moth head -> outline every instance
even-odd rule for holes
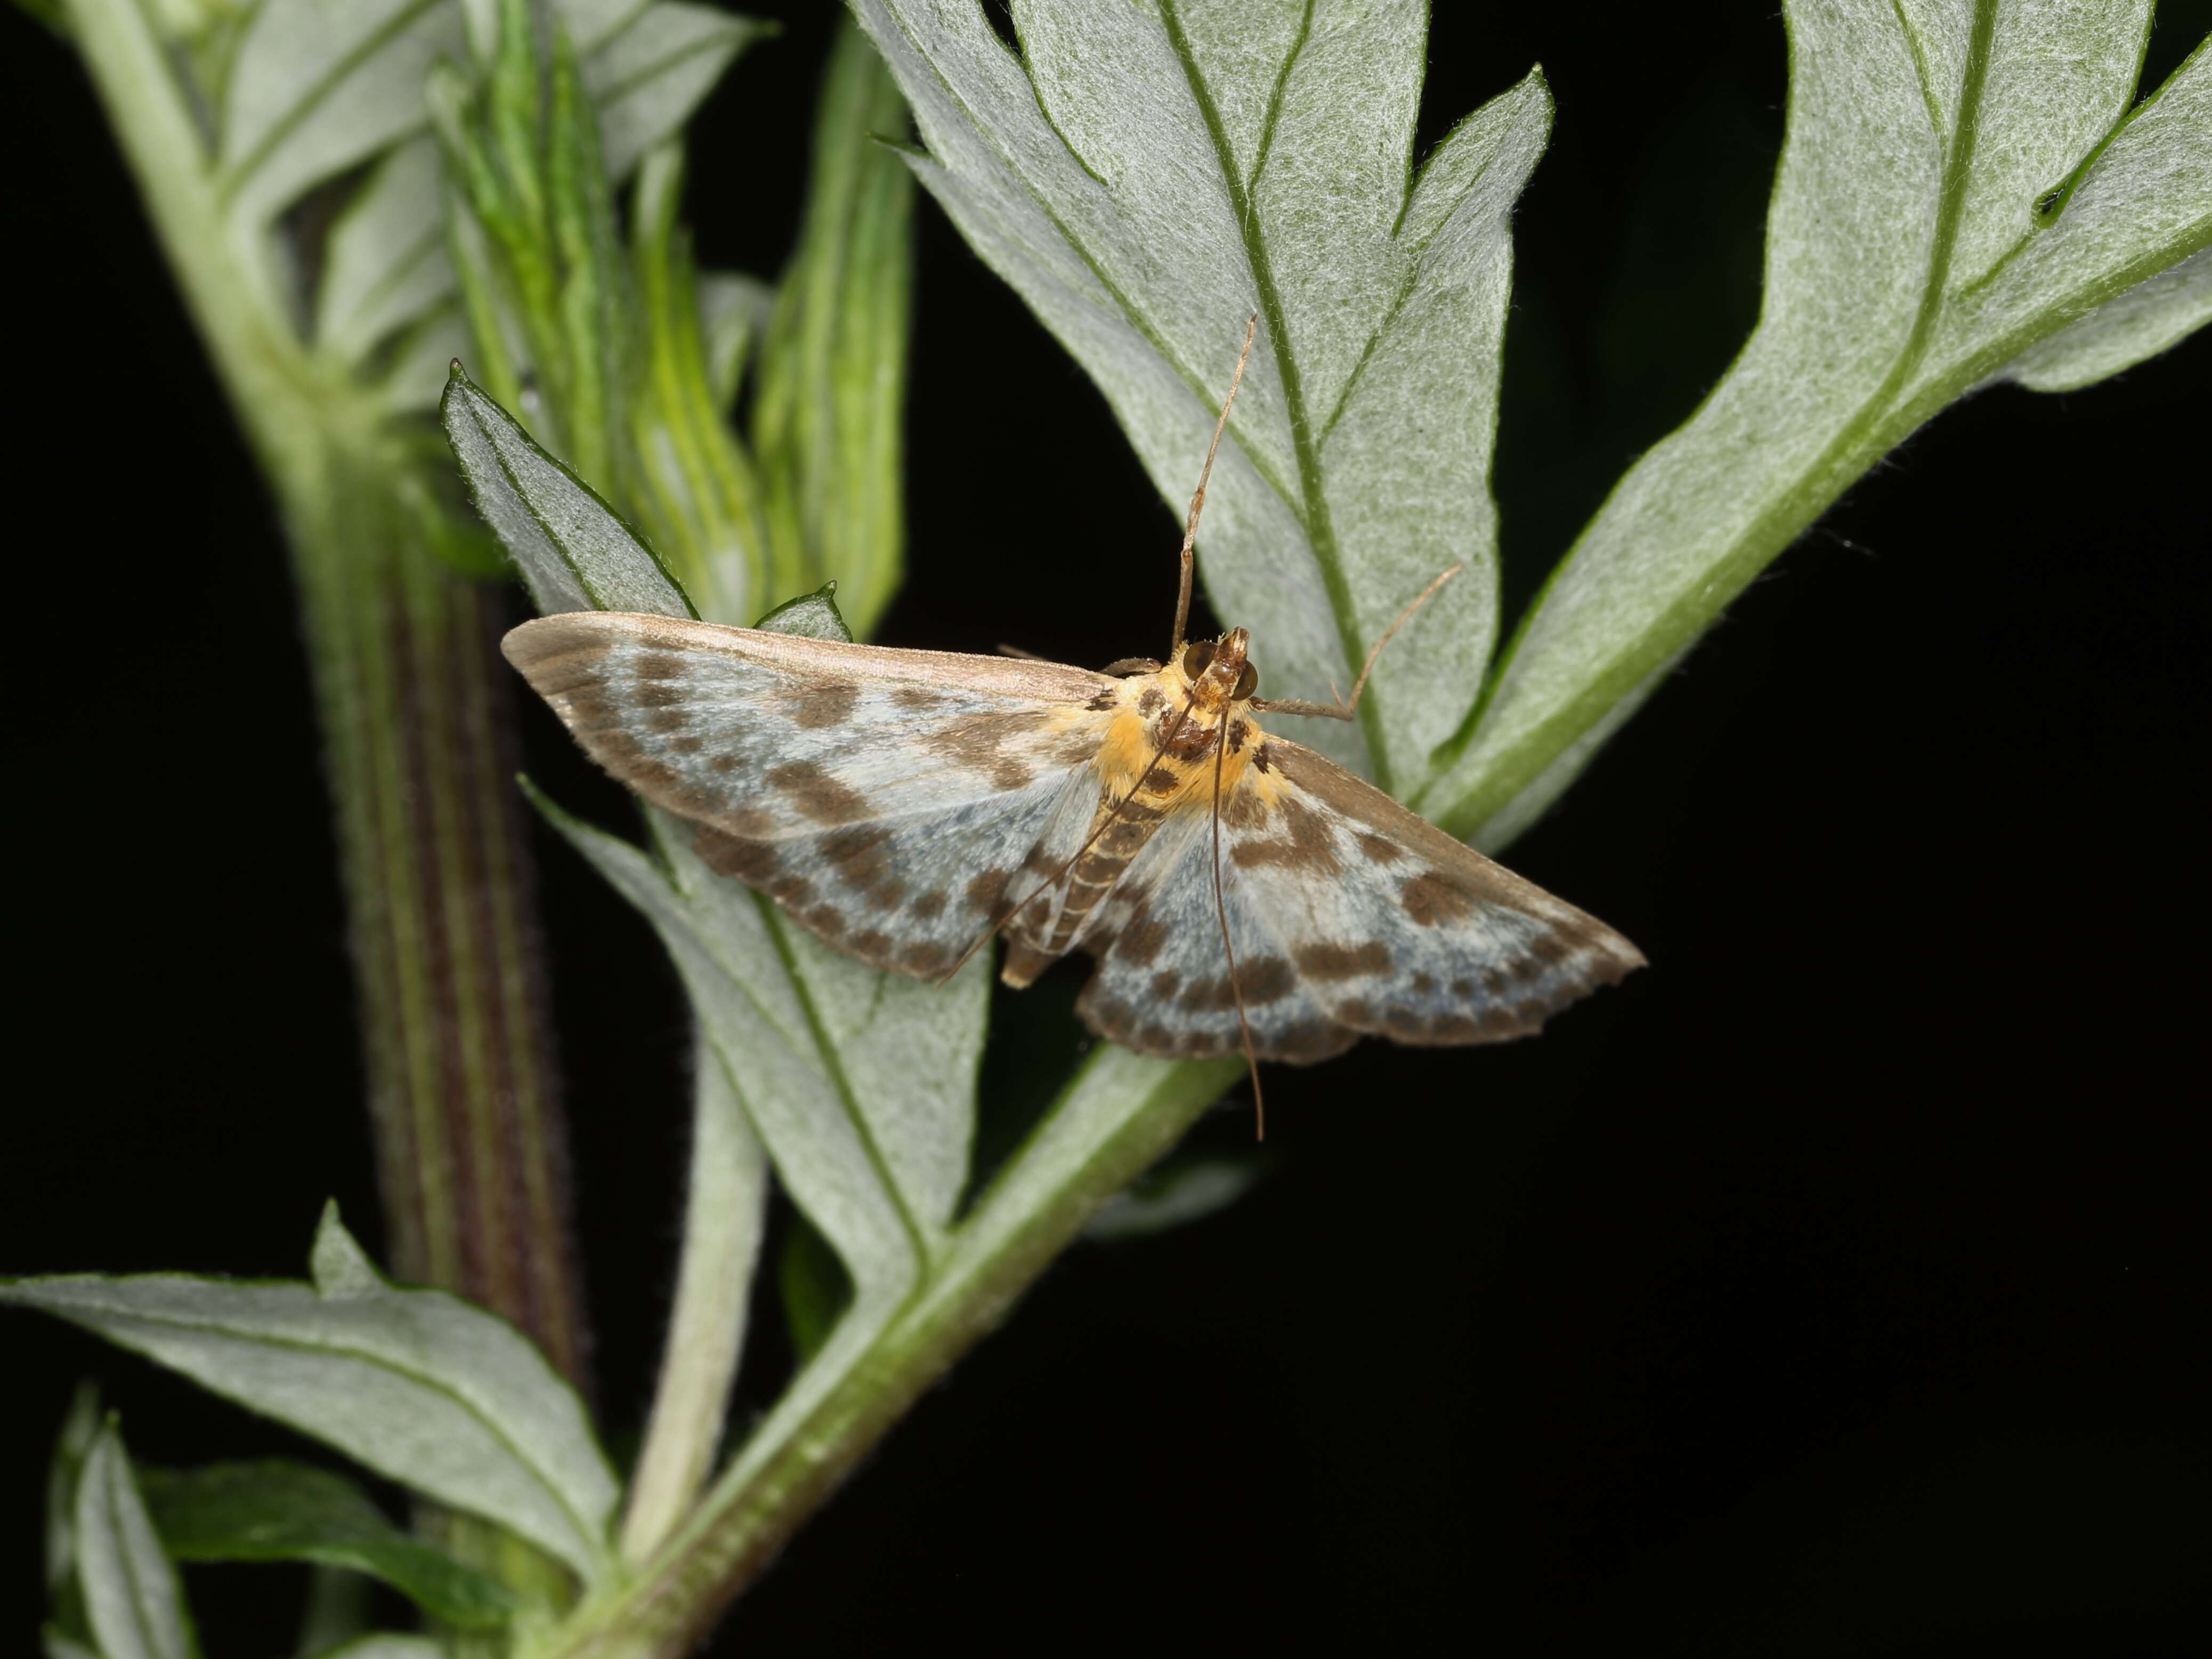
[[[1194,640],[1185,645],[1176,664],[1201,705],[1248,699],[1256,692],[1258,672],[1248,660],[1249,633],[1240,627],[1229,631],[1216,641]]]

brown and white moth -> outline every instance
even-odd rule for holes
[[[1259,700],[1246,630],[1185,643],[1193,539],[1206,489],[1202,477],[1184,536],[1182,593],[1169,661],[1123,661],[1102,672],[1048,663],[830,641],[649,615],[579,612],[543,617],[508,633],[503,650],[596,762],[641,796],[697,827],[696,850],[712,867],[759,890],[831,945],[878,968],[920,976],[946,976],[998,932],[1008,939],[1000,977],[1020,988],[1073,949],[1097,963],[1077,1008],[1093,1031],[1146,1054],[1317,1061],[1371,1034],[1414,1044],[1471,1044],[1533,1033],[1548,1014],[1643,963],[1636,947],[1606,926],[1485,858],[1327,758],[1262,729],[1256,711],[1347,716],[1352,708]]]

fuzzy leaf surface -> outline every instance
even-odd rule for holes
[[[542,614],[592,609],[689,617],[695,614],[682,589],[653,552],[590,488],[557,459],[545,453],[499,404],[471,382],[456,362],[441,408],[445,428],[479,512],[513,557]]]
[[[79,1475],[73,1518],[76,1570],[86,1618],[101,1659],[193,1659],[197,1653],[182,1589],[173,1567],[163,1552],[118,1436],[112,1422],[103,1427],[87,1453]]]
[[[1867,468],[1948,401],[2073,326],[2091,346],[2052,380],[2075,386],[2178,337],[2199,303],[2194,272],[2170,289],[2137,289],[2212,243],[2212,66],[2202,47],[2155,96],[2130,108],[2150,15],[2149,0],[1795,0],[1786,7],[1791,83],[1785,143],[1768,223],[1763,313],[1745,350],[1694,416],[1626,474],[1530,611],[1455,763],[1415,804],[1456,833],[1496,846],[1567,786],[1601,736],[1759,570]]]
[[[447,1504],[498,1522],[595,1582],[608,1566],[608,1528],[617,1487],[577,1397],[529,1341],[503,1321],[442,1291],[401,1289],[386,1282],[329,1210],[319,1231],[313,1254],[313,1283],[234,1281],[185,1275],[70,1276],[0,1283],[0,1302],[50,1312],[191,1377],[205,1388],[331,1444],[369,1468]]]
[[[927,154],[913,166],[976,252],[1017,289],[1101,386],[1162,495],[1181,514],[1228,386],[1248,315],[1259,314],[1260,334],[1213,478],[1200,544],[1208,590],[1224,618],[1250,629],[1271,690],[1324,702],[1351,684],[1369,647],[1432,578],[1455,562],[1465,568],[1382,657],[1358,728],[1328,726],[1299,736],[1407,794],[1430,778],[1431,750],[1459,726],[1480,690],[1497,628],[1495,515],[1487,486],[1511,245],[1506,219],[1549,131],[1550,97],[1534,74],[1463,121],[1415,173],[1411,154],[1426,33],[1422,0],[1286,6],[1273,0],[1015,1],[1022,55],[1009,53],[974,0],[858,0],[854,9],[908,95]],[[1163,533],[1158,580],[1172,592],[1172,542]]]

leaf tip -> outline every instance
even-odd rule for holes
[[[310,1272],[318,1296],[325,1300],[346,1300],[371,1294],[384,1288],[386,1280],[369,1257],[343,1224],[336,1200],[328,1200],[323,1211],[311,1250]]]

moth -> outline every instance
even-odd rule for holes
[[[1550,1013],[1644,963],[1626,939],[1435,828],[1362,779],[1260,724],[1261,713],[1350,717],[1368,675],[1342,706],[1261,700],[1246,629],[1186,641],[1194,538],[1212,451],[1183,536],[1182,595],[1169,659],[1122,661],[1100,672],[1046,662],[844,643],[649,615],[579,612],[546,616],[510,631],[502,649],[597,763],[638,794],[696,828],[696,850],[710,866],[766,894],[818,938],[882,970],[946,977],[994,935],[1006,938],[1001,979],[1022,988],[1071,951],[1097,963],[1077,1009],[1092,1031],[1145,1054],[1316,1062],[1372,1034],[1409,1044],[1473,1044],[1533,1033]]]

